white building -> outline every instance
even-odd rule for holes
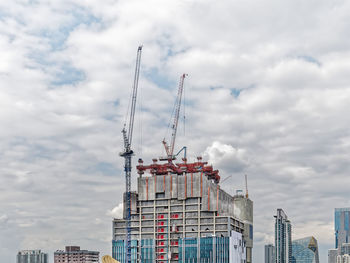
[[[19,251],[17,255],[17,263],[48,263],[48,254],[41,252],[41,250],[21,250],[23,251]]]

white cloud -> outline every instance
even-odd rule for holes
[[[121,204],[109,210],[115,204],[120,203],[124,189],[123,163],[118,154],[121,150],[121,130],[131,88],[137,45],[144,44],[140,85],[143,102],[143,157],[146,163],[163,153],[161,144],[174,100],[179,76],[186,71],[189,75],[185,82],[186,108],[186,128],[180,123],[176,147],[187,146],[190,160],[201,153],[219,170],[222,178],[232,174],[232,178],[223,187],[230,192],[243,186],[243,174],[248,174],[249,193],[255,202],[255,260],[261,263],[263,244],[273,239],[273,215],[277,207],[283,207],[294,225],[295,236],[314,235],[322,246],[332,246],[333,207],[349,206],[348,196],[349,116],[349,52],[348,16],[350,4],[344,1],[263,1],[223,1],[215,4],[211,1],[107,0],[102,1],[78,0],[48,1],[0,1],[0,50],[3,55],[0,64],[0,174],[1,222],[7,222],[7,229],[1,229],[0,236],[6,236],[6,248],[0,249],[3,260],[11,260],[19,248],[39,247],[51,251],[62,248],[67,244],[78,243],[83,247],[110,252],[110,243],[105,237],[110,236],[111,217],[121,215]],[[140,115],[136,115],[135,149],[140,149]],[[321,258],[327,258],[323,250]]]
[[[247,154],[244,149],[236,149],[230,145],[223,144],[217,141],[214,141],[211,146],[207,147],[204,153],[204,157],[211,163],[216,167],[220,167],[228,171],[237,172],[241,171],[247,167],[249,162]]]
[[[123,203],[121,203],[119,204],[111,210],[108,210],[106,214],[111,217],[119,219],[123,218]]]
[[[4,214],[0,216],[0,223],[2,224],[6,224],[7,223],[9,219],[7,215],[5,214]]]

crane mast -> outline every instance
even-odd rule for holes
[[[142,46],[139,46],[137,52],[136,65],[133,85],[132,92],[131,104],[129,120],[129,125],[126,130],[126,123],[124,123],[124,127],[122,131],[124,144],[124,151],[120,154],[125,160],[124,168],[126,180],[126,191],[125,195],[126,199],[125,201],[126,207],[126,263],[131,263],[131,203],[130,205],[131,197],[131,161],[133,154],[133,150],[131,150],[132,137],[133,133],[134,118],[135,114],[136,103],[138,84],[141,58]]]
[[[175,104],[175,113],[173,122],[172,127],[172,131],[171,142],[170,146],[168,146],[164,138],[162,142],[165,148],[168,160],[170,162],[174,159],[175,159],[174,153],[174,149],[176,137],[178,122],[180,112],[182,96],[184,83],[184,80],[187,75],[188,74],[182,74],[180,78],[178,92]]]

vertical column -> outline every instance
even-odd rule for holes
[[[142,225],[141,227],[142,222],[141,217],[142,219],[142,205],[141,205],[143,201],[138,201],[139,215],[139,237],[140,243],[142,239],[142,235],[141,231],[142,233],[141,229],[142,231]],[[140,244],[138,246],[140,249]]]
[[[156,207],[155,203],[156,205],[156,200],[153,200],[153,220],[154,234],[153,232],[154,236],[154,240],[156,240]]]
[[[170,199],[168,199],[168,210],[167,227],[167,234],[168,232],[167,241],[167,250],[168,254],[167,257],[167,261],[170,262],[169,254],[169,252],[171,256],[172,254],[171,255],[170,242],[170,234],[171,236],[170,231],[171,226],[170,215]]]
[[[183,214],[182,212],[183,220],[183,237],[181,238],[185,238],[185,222],[186,218],[185,207],[185,203],[186,199],[184,199],[183,201],[182,199],[183,205]]]
[[[196,199],[198,200],[198,204],[197,211],[198,215],[197,213],[197,222],[198,232],[197,237],[199,238],[201,237],[200,222],[200,217],[201,219],[200,212],[201,214],[200,208],[200,204],[201,198]]]
[[[214,233],[213,240],[213,261],[211,262],[216,263],[217,259],[216,261],[216,237]]]
[[[213,212],[213,221],[214,223],[213,225],[214,229],[213,227],[214,236],[216,236],[216,212]]]

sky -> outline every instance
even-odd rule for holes
[[[102,255],[111,253],[112,217],[120,217],[122,196],[124,190],[123,159],[118,155],[122,150],[122,130],[132,86],[137,47],[142,43],[143,47],[133,145],[136,160],[141,157],[147,163],[164,153],[161,142],[165,136],[169,141],[168,126],[181,74],[188,73],[185,83],[185,100],[181,113],[175,150],[187,145],[189,161],[199,155],[219,170],[222,178],[228,178],[221,187],[231,194],[244,187],[244,174],[248,175],[249,196],[254,202],[254,245],[253,262],[263,263],[264,245],[274,241],[274,216],[277,208],[283,208],[292,223],[294,239],[312,235],[318,240],[321,262],[327,262],[327,250],[334,247],[333,213],[335,207],[349,207],[350,107],[350,48],[349,21],[350,2],[343,0],[264,0],[229,0],[213,1],[179,0],[175,1],[153,0],[59,0],[0,0],[0,254],[1,262],[13,263],[19,249],[41,249],[49,253],[53,263],[53,252],[67,245],[80,245],[82,249],[98,250]],[[136,174],[133,168],[132,189],[136,186]]]

